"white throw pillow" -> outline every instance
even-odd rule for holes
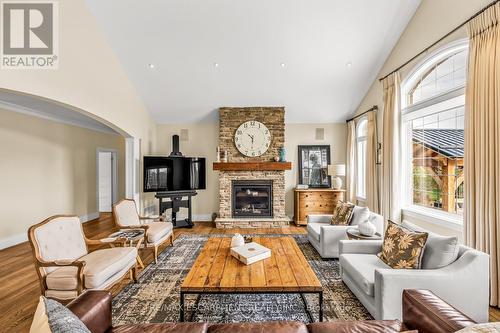
[[[32,333],[51,333],[51,330],[49,324],[48,319],[45,308],[44,297],[40,296],[38,305],[37,306],[29,332]]]
[[[360,224],[360,223],[365,221],[369,219],[370,213],[369,209],[365,207],[355,206],[353,210],[353,214],[351,220],[350,225],[355,226]]]
[[[428,232],[429,235],[427,240],[422,259],[422,269],[438,269],[449,265],[457,260],[459,249],[458,238],[454,236],[443,236],[430,232],[407,221],[403,221],[402,226],[413,231],[424,232]]]
[[[500,323],[498,322],[495,322],[491,323],[485,323],[472,325],[458,331],[455,333],[500,333]]]

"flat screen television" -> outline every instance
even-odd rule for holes
[[[144,192],[162,192],[171,191],[194,190],[206,189],[206,167],[205,158],[191,157],[177,157],[145,156],[143,161],[144,169],[144,177],[143,188]]]

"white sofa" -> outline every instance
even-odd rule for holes
[[[322,258],[339,258],[339,241],[347,239],[346,233],[346,229],[355,227],[361,222],[367,219],[369,219],[375,226],[378,233],[383,234],[383,226],[384,222],[383,217],[375,213],[369,211],[367,208],[356,206],[353,212],[353,217],[350,225],[346,226],[340,225],[330,225],[332,215],[316,215],[312,214],[308,216],[307,231],[309,241],[318,252]]]
[[[489,305],[489,255],[457,243],[455,257],[459,257],[447,266],[434,269],[392,269],[379,259],[377,254],[381,252],[383,241],[372,241],[344,240],[340,243],[340,255],[341,277],[344,282],[373,316],[376,320],[401,319],[401,297],[404,289],[428,289],[453,306],[477,322],[487,322]],[[437,256],[435,252],[429,251],[427,255],[435,256],[427,259],[433,260]],[[426,249],[424,249],[423,261],[426,255]]]

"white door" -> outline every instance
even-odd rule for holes
[[[98,194],[99,212],[111,212],[112,208],[113,200],[113,152],[98,152]]]

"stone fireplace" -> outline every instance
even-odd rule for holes
[[[214,163],[214,170],[219,171],[219,195],[220,199],[218,216],[215,221],[217,228],[251,228],[280,227],[288,225],[291,219],[285,215],[285,170],[291,169],[291,162],[274,162],[274,157],[279,155],[279,149],[284,146],[284,107],[251,107],[249,108],[219,108],[220,130],[219,145],[221,150],[229,153],[229,163]],[[262,155],[258,157],[245,157],[237,149],[233,140],[237,128],[244,122],[250,120],[256,120],[266,125],[271,133],[272,140],[268,150]]]
[[[254,217],[269,218],[273,218],[273,195],[272,188],[273,186],[272,181],[266,180],[232,180],[232,200],[231,209],[233,218],[239,218]]]

